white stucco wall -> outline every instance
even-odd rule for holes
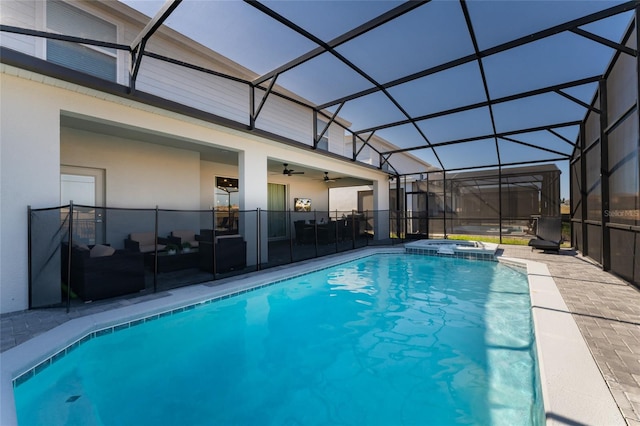
[[[26,80],[0,75],[0,173],[0,313],[8,312],[27,308],[28,299],[27,276],[27,205],[37,208],[57,205],[59,201],[59,176],[60,172],[59,155],[59,113],[54,105],[59,101],[55,96],[40,96],[34,84]]]
[[[372,186],[368,185],[363,186],[340,188],[334,188],[330,190],[330,210],[337,210],[340,212],[347,212],[358,209],[358,191],[363,191],[372,190]]]
[[[167,209],[200,209],[200,157],[198,152],[157,145],[62,127],[61,132],[60,164],[67,165],[104,169],[106,173],[106,205],[110,207],[138,207],[145,208],[157,206]]]

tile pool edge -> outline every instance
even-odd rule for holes
[[[539,371],[547,424],[551,425],[582,424],[626,424],[588,349],[545,264],[537,262],[497,256],[498,262],[527,271],[529,279],[533,321],[535,329]],[[267,284],[376,254],[391,253],[400,254],[405,252],[403,247],[387,248],[368,248],[364,250],[314,259],[283,268],[270,269],[215,285],[202,284],[173,290],[165,297],[74,319],[0,354],[0,424],[7,426],[17,424],[12,380],[83,337],[99,330],[188,306],[206,300],[246,291]]]
[[[498,262],[513,266],[526,268],[529,284],[539,372],[546,421],[546,425],[557,425],[576,424],[627,425],[573,317],[565,303],[545,263],[520,259],[498,257]]]

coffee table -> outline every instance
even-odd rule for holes
[[[199,254],[198,249],[192,249],[188,252],[178,252],[172,255],[165,252],[158,252],[157,257],[157,272],[160,273],[168,272],[185,269],[198,267],[199,263]],[[153,270],[156,255],[153,253],[149,253],[145,259],[148,267]]]

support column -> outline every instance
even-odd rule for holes
[[[588,226],[586,220],[588,219],[587,190],[587,168],[586,153],[585,149],[587,145],[586,142],[586,131],[585,122],[583,121],[580,126],[580,180],[581,213],[582,222],[581,223],[582,234],[581,249],[583,256],[588,256],[589,252],[588,243]]]
[[[503,198],[502,200],[503,194],[502,189],[503,185],[502,176],[502,164],[500,163],[498,167],[498,184],[499,182],[498,188],[499,204],[498,208],[499,216],[499,242],[502,244],[503,214]]]
[[[2,99],[0,105],[0,224],[0,285],[2,296],[0,300],[0,314],[27,309],[29,305],[27,218],[25,213],[29,204],[34,209],[59,205],[60,201],[60,99],[59,89],[0,72],[0,85],[2,89]],[[32,256],[40,256],[41,265],[47,265],[39,273],[37,288],[32,301],[35,305],[42,306],[60,302],[60,251],[48,252],[44,244],[37,244],[33,247]],[[60,217],[56,220],[55,215],[41,215],[38,225],[45,229],[59,229]],[[37,125],[33,124],[33,117],[37,117]]]
[[[262,210],[259,228],[257,220],[257,209],[267,210],[267,179],[268,175],[267,166],[267,154],[261,148],[253,147],[248,150],[242,151],[238,154],[239,180],[239,206],[241,213],[239,220],[239,229],[247,244],[247,265],[256,265],[258,253],[257,241],[260,241],[260,262],[264,263],[268,261],[268,226],[267,213]]]
[[[443,179],[443,231],[443,235],[444,239],[448,239],[447,228],[447,195],[446,186],[447,182],[446,177],[446,171],[443,171],[443,175],[442,173]]]
[[[607,125],[608,127],[607,94],[606,80],[602,79],[599,83],[600,121],[600,167],[601,189],[601,223],[602,241],[601,245],[602,249],[601,255],[602,263],[602,267],[604,271],[610,270],[611,264],[610,230],[607,225],[609,221],[610,196],[609,191],[609,181],[608,140]]]
[[[374,240],[385,240],[389,239],[390,234],[389,217],[389,184],[386,176],[373,182],[373,199],[375,216],[374,219],[375,223],[374,236]]]

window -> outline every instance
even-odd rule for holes
[[[104,48],[48,39],[46,43],[47,61],[111,81],[117,81],[117,55],[115,49]],[[110,42],[117,42],[117,30],[116,26],[81,10],[60,1],[47,2],[46,11],[47,27],[49,31],[67,35]]]
[[[329,130],[327,130],[324,134],[319,140],[317,145],[317,149],[328,151],[328,144],[329,140],[328,136]],[[324,129],[327,125],[327,122],[319,119],[318,118],[316,126],[317,128],[317,133],[316,138],[320,136],[320,134]]]
[[[217,231],[233,233],[237,233],[239,218],[239,181],[237,178],[223,177],[216,177],[216,185],[214,199],[216,214],[216,222],[215,227]]]

